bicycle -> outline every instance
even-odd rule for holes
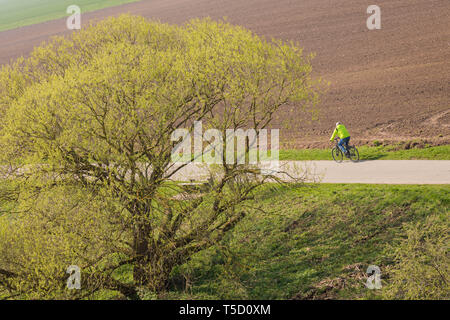
[[[347,151],[346,157],[348,158],[353,162],[358,162],[359,160],[359,152],[355,146],[351,145],[344,145],[344,147]],[[332,148],[332,156],[334,160],[335,161],[339,163],[343,162],[344,155],[342,151],[338,146],[339,138],[335,138],[336,145]]]

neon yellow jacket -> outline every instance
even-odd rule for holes
[[[347,130],[345,126],[343,124],[339,124],[335,129],[330,139],[331,142],[335,138],[337,134],[341,140],[342,139],[349,137],[350,135]]]

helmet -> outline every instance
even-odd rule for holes
[[[341,124],[340,122],[336,122],[336,127]]]

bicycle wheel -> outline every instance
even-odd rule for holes
[[[349,153],[349,157],[352,162],[358,162],[359,160],[359,153],[356,147],[354,146],[349,146],[348,149]]]
[[[332,150],[332,156],[334,160],[335,161],[339,163],[343,161],[343,154],[341,150],[337,147],[334,147]]]

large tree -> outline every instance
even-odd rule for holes
[[[156,292],[166,289],[173,267],[187,262],[193,254],[216,243],[245,216],[246,206],[256,188],[270,178],[249,165],[221,162],[208,187],[194,195],[185,186],[172,180],[179,166],[174,168],[171,156],[175,143],[171,138],[176,129],[185,128],[192,134],[194,121],[202,121],[204,128],[214,128],[225,134],[227,129],[265,129],[283,107],[310,108],[317,103],[317,85],[311,79],[310,57],[305,57],[295,44],[264,40],[243,28],[209,20],[194,20],[183,26],[174,26],[148,21],[140,17],[122,16],[103,21],[65,38],[59,37],[35,49],[29,58],[20,59],[0,71],[0,154],[2,182],[1,200],[8,201],[8,209],[0,217],[0,295],[27,298],[78,298],[91,295],[99,290],[115,290],[130,298],[137,298],[140,287]],[[82,274],[82,290],[66,290],[66,270],[69,265],[80,266]],[[116,277],[120,270],[131,270],[131,279]]]

